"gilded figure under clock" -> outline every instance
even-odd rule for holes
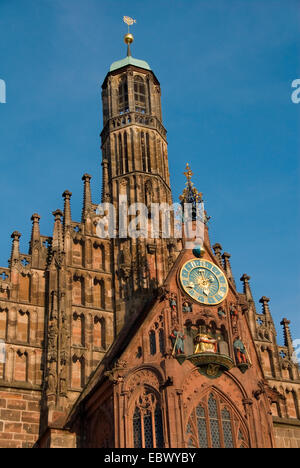
[[[218,348],[217,341],[212,335],[206,328],[207,327],[200,327],[198,333],[195,338],[194,341],[195,346],[194,353],[194,354],[209,353],[217,353]]]

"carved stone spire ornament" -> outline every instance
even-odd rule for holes
[[[32,224],[31,244],[31,248],[36,241],[39,242],[40,240],[40,228],[39,224],[40,220],[40,216],[36,213],[34,213],[31,218]]]
[[[17,260],[18,262],[20,255],[20,248],[19,246],[21,234],[17,231],[14,231],[11,236],[12,240],[13,238],[12,245],[11,258],[11,262],[12,266]]]
[[[284,318],[281,322],[282,327],[283,325],[284,339],[284,343],[287,348],[288,348],[289,356],[291,358],[294,352],[293,343],[290,329],[289,324],[290,326],[290,322],[288,319]]]
[[[230,260],[231,255],[229,253],[225,252],[224,252],[222,256],[224,264],[224,269],[226,272],[227,276],[229,280],[236,289],[236,286],[232,271],[231,267]]]
[[[90,183],[92,176],[88,174],[84,174],[82,178],[82,180],[84,183],[83,207],[82,214],[82,221],[84,221],[89,213],[91,212],[92,206],[91,188]]]
[[[70,191],[66,190],[62,195],[64,199],[64,217],[63,219],[64,229],[70,227],[72,219],[71,218],[71,205],[70,201],[72,196],[72,194]]]
[[[223,268],[222,255],[222,248],[221,244],[217,243],[213,245],[213,251],[214,249],[215,256],[219,265],[219,266]]]

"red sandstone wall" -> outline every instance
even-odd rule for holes
[[[274,430],[275,434],[275,438],[276,448],[300,448],[300,425],[299,427],[287,426],[279,426],[275,425]]]
[[[39,401],[41,396],[39,391],[20,391],[13,389],[4,390],[0,391],[0,448],[31,448],[38,437],[40,416],[40,406]]]

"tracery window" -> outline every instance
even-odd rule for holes
[[[134,80],[134,89],[135,107],[135,111],[141,113],[145,113],[146,111],[146,88],[143,80],[140,76],[136,76]]]
[[[156,353],[156,335],[154,330],[151,330],[149,334],[150,348],[150,353],[151,355],[155,355]]]
[[[119,97],[118,101],[119,107],[119,113],[121,114],[125,113],[129,111],[128,94],[128,88],[127,79],[125,78],[123,78],[119,85]]]
[[[186,428],[186,441],[187,447],[194,448],[248,448],[248,440],[244,426],[234,410],[218,395],[212,392],[203,398],[192,412],[189,418]]]
[[[134,448],[163,448],[164,446],[163,425],[161,407],[156,395],[150,391],[146,390],[137,400],[133,417],[133,436]]]
[[[165,342],[164,331],[165,330],[161,329],[159,331],[159,345],[160,353],[163,354],[165,353]]]

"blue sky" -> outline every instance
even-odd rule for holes
[[[150,0],[125,2],[120,0],[0,0],[0,76],[7,84],[7,104],[0,104],[0,185],[1,189],[0,264],[6,266],[10,251],[10,234],[17,229],[22,233],[21,246],[23,253],[27,252],[31,226],[30,217],[35,211],[41,215],[41,230],[44,235],[52,235],[52,211],[63,206],[61,195],[65,189],[72,191],[72,212],[74,221],[80,219],[82,196],[81,175],[86,172],[92,174],[93,202],[100,200],[101,186],[101,159],[99,135],[101,128],[101,85],[111,63],[125,56],[123,14],[138,19],[133,29],[135,40],[132,50],[134,57],[147,60],[161,83],[164,123],[168,131],[170,169],[173,192],[176,200],[184,185],[183,173],[186,161],[191,163],[196,185],[204,194],[207,211],[211,217],[210,232],[212,242],[220,242],[225,250],[232,254],[232,266],[237,282],[243,273],[249,273],[255,300],[265,295],[271,298],[270,306],[281,338],[279,322],[285,316],[291,319],[294,338],[300,338],[299,211],[299,139],[300,104],[292,104],[291,97],[293,80],[300,77],[300,9],[298,0]]]

